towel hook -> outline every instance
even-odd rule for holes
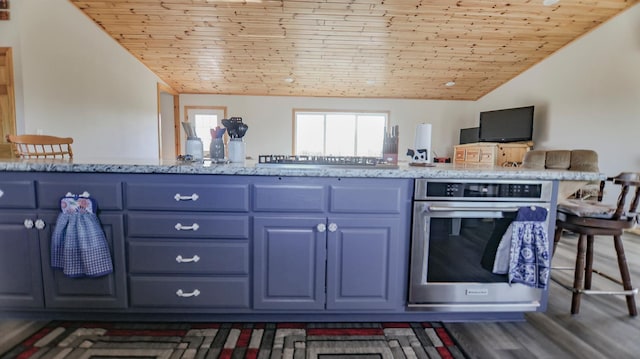
[[[66,197],[72,197],[77,198],[79,197],[88,198],[90,197],[90,193],[86,191],[85,190],[82,194],[78,195],[74,194],[70,192],[67,192],[65,196]]]

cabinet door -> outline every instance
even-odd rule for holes
[[[27,229],[24,223],[25,219],[36,220],[34,212],[21,214],[14,211],[10,213],[0,210],[0,308],[43,308],[44,303],[43,296],[40,257],[40,249],[38,239],[38,232],[35,228]]]
[[[367,310],[372,309],[401,309],[403,305],[403,285],[405,278],[401,271],[407,271],[406,262],[403,258],[405,244],[408,240],[400,229],[400,220],[379,217],[355,218],[335,217],[328,220],[327,253],[327,309]]]
[[[123,216],[119,214],[100,214],[99,218],[111,251],[111,255],[113,263],[113,272],[105,276],[91,278],[87,277],[75,278],[66,277],[61,270],[53,270],[50,265],[50,246],[51,236],[55,227],[57,213],[50,212],[41,216],[47,224],[45,230],[40,231],[41,251],[46,307],[51,308],[127,308],[126,275],[124,248]]]
[[[254,270],[254,309],[280,309],[297,310],[324,309],[325,295],[325,273],[326,233],[322,228],[318,229],[318,225],[324,226],[326,222],[326,217],[301,218],[297,217],[254,217]]]

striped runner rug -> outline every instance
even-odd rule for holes
[[[50,323],[16,347],[4,354],[0,358],[31,358],[46,359],[81,358],[85,359],[114,358],[258,358],[319,358],[323,359],[414,358],[467,358],[441,323],[238,323],[145,323],[103,322],[60,322]]]

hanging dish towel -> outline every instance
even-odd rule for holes
[[[506,233],[510,233],[510,238],[503,238],[510,243],[508,269],[508,279],[509,283],[520,283],[532,287],[541,288],[545,289],[548,285],[550,263],[549,248],[549,244],[547,236],[547,230],[544,225],[547,215],[547,210],[543,207],[523,207],[519,208],[516,218],[512,223]]]
[[[74,195],[68,195],[61,199],[61,212],[58,216],[51,243],[51,266],[56,269],[61,269],[66,276],[73,277],[96,277],[106,275],[113,272],[112,261],[107,241],[99,221],[95,213],[96,207],[95,203],[91,198]]]

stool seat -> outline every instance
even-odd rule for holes
[[[622,239],[623,230],[635,227],[638,216],[636,212],[640,195],[640,173],[625,172],[615,177],[606,179],[622,187],[616,206],[611,208],[610,218],[594,217],[589,217],[589,210],[593,208],[593,204],[585,202],[585,211],[579,211],[580,202],[573,201],[569,206],[558,205],[554,243],[554,253],[562,236],[562,232],[566,230],[579,235],[578,241],[573,286],[569,289],[573,290],[571,309],[571,314],[579,314],[581,294],[602,294],[625,295],[629,316],[637,316],[637,309],[635,299],[638,290],[633,288],[625,255]],[[619,280],[610,275],[593,269],[593,246],[596,236],[612,236],[615,249],[621,278]],[[603,291],[591,289],[593,273],[599,274],[608,279],[622,285],[623,291]],[[627,194],[632,187],[636,187],[635,194],[628,208],[625,208]]]

